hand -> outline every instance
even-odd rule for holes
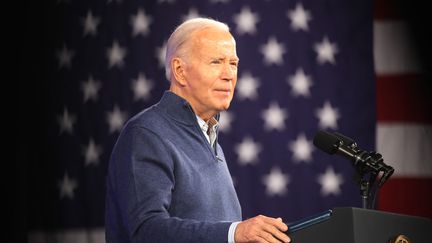
[[[282,222],[282,218],[273,218],[260,215],[253,218],[240,222],[237,226],[235,233],[235,242],[238,243],[252,242],[263,243],[271,243],[290,242],[290,238],[284,233],[288,230],[288,226]]]

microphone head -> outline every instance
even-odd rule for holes
[[[337,152],[339,146],[341,141],[334,135],[328,132],[324,131],[319,131],[315,136],[313,142],[314,145],[325,152],[329,154],[333,154]]]
[[[357,146],[356,142],[352,139],[340,133],[336,132],[334,132],[333,135],[337,137],[344,145],[352,147],[351,146],[357,147]]]

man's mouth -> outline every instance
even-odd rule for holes
[[[229,93],[232,91],[229,89],[215,89],[215,91],[220,92]]]

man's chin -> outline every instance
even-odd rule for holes
[[[219,111],[225,111],[225,110],[229,109],[230,105],[230,102],[229,102],[225,104],[223,104],[221,105]]]
[[[219,112],[227,110],[230,106],[232,99],[228,98],[224,98],[226,99],[221,99],[217,100],[214,104],[216,106],[214,106],[218,111]]]

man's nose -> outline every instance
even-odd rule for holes
[[[229,63],[226,64],[225,63],[222,71],[222,77],[221,77],[223,80],[230,81],[234,79],[236,77],[237,73],[237,68],[232,65]]]

